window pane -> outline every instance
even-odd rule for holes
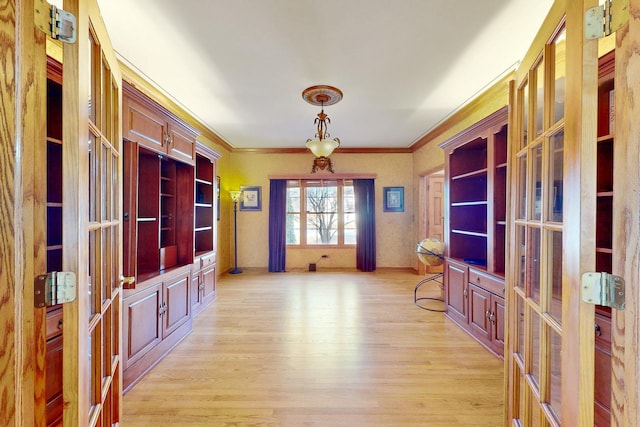
[[[355,222],[356,217],[354,213],[345,213],[344,216],[344,244],[356,244],[356,220]]]
[[[300,187],[292,187],[294,188],[289,187],[287,190],[287,211],[291,213],[295,212],[300,213]]]
[[[524,329],[525,321],[525,316],[524,301],[520,296],[516,296],[517,305],[517,309],[516,313],[517,317],[517,343],[518,341],[517,350],[521,360],[524,360],[525,348],[525,333]]]
[[[541,220],[542,198],[542,192],[544,191],[542,179],[542,145],[537,145],[533,150],[532,158],[533,164],[533,172],[534,174],[533,181],[535,184],[535,193],[533,198],[534,204],[533,220]]]
[[[551,163],[550,168],[552,180],[548,206],[549,212],[548,216],[551,221],[558,222],[562,222],[563,218],[563,165],[564,143],[564,132],[560,132],[552,137],[551,141],[552,153],[550,157]]]
[[[539,306],[540,302],[540,262],[541,236],[540,229],[536,228],[528,228],[527,261],[526,259],[527,267],[527,272],[528,290],[527,295],[533,299]]]
[[[322,244],[330,244],[334,245],[337,244],[337,215],[333,213],[327,214],[322,213],[318,214],[311,213],[307,215],[307,244],[311,245]]]
[[[300,214],[287,214],[286,223],[286,244],[300,244]]]
[[[353,186],[344,186],[343,189],[343,212],[355,212],[355,203],[354,190]]]
[[[550,328],[551,330],[551,343],[550,366],[550,399],[551,407],[557,418],[559,419],[558,414],[562,413],[561,412],[561,346],[562,342],[561,337],[556,331]]]
[[[531,331],[531,346],[532,346],[530,366],[530,374],[535,385],[536,392],[539,390],[540,380],[540,316],[534,311],[530,309]]]
[[[322,213],[337,212],[337,187],[308,187],[306,190],[307,212],[316,213]]]
[[[536,107],[535,113],[536,137],[542,134],[543,128],[544,120],[543,122],[544,112],[544,60],[542,60],[534,71],[536,80],[536,99],[535,97]]]
[[[551,298],[549,310],[552,317],[560,324],[562,324],[562,264],[563,260],[562,241],[562,232],[551,231],[550,234],[549,263],[551,270],[550,274],[551,278]]]
[[[554,107],[554,122],[561,120],[564,116],[565,95],[566,57],[566,29],[563,29],[558,35],[554,41],[555,69]]]
[[[524,148],[528,144],[529,116],[528,112],[529,104],[528,100],[529,98],[529,88],[528,83],[525,83],[520,90],[520,94],[519,99],[521,100],[520,105],[522,112],[522,122],[521,127],[522,131],[520,148]]]
[[[527,196],[526,187],[527,179],[526,181],[527,171],[527,155],[523,155],[519,157],[518,162],[518,208],[517,215],[518,219],[526,219],[526,210]]]
[[[517,224],[516,229],[516,239],[517,237],[516,246],[519,252],[518,256],[519,258],[518,267],[517,281],[516,286],[524,290],[526,286],[526,227]]]

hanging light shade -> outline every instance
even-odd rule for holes
[[[340,146],[340,139],[331,137],[327,129],[330,119],[324,111],[324,105],[332,105],[340,101],[343,95],[341,91],[335,87],[324,85],[318,85],[307,88],[302,92],[302,96],[309,104],[321,106],[321,111],[314,120],[317,130],[314,139],[307,139],[306,146],[317,158],[326,158],[330,156],[336,148]]]

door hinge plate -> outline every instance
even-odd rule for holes
[[[609,274],[605,272],[587,272],[582,275],[581,286],[582,300],[585,302],[613,308],[620,310],[624,310],[625,306],[625,282],[622,277]]]
[[[585,37],[588,39],[597,39],[608,36],[622,27],[629,21],[629,0],[604,0],[604,4],[588,9],[585,13]]]
[[[77,294],[77,285],[75,272],[52,272],[36,276],[34,284],[34,304],[36,308],[41,308],[69,302],[74,301]]]
[[[50,36],[55,40],[60,40],[67,43],[75,43],[77,36],[77,24],[76,17],[71,13],[58,8],[50,4],[45,0],[34,0],[34,19],[36,27]]]

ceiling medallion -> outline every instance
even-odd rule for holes
[[[302,92],[302,96],[305,101],[313,105],[321,105],[321,111],[314,120],[317,130],[314,139],[308,139],[306,143],[307,148],[316,156],[311,172],[314,173],[319,169],[323,170],[327,167],[329,172],[334,172],[331,160],[328,158],[331,154],[340,144],[339,138],[331,138],[326,126],[331,122],[329,118],[324,112],[324,105],[334,105],[341,100],[343,96],[342,91],[332,86],[324,85],[316,85],[308,88]]]

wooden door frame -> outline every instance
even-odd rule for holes
[[[45,208],[42,187],[35,181],[46,160],[45,128],[46,106],[46,71],[45,34],[34,30],[34,0],[9,0],[4,10],[15,10],[14,20],[0,21],[4,52],[11,52],[18,61],[12,63],[13,68],[10,72],[15,79],[4,79],[0,87],[3,113],[6,120],[0,121],[0,134],[3,142],[0,146],[0,170],[13,172],[5,173],[0,181],[0,215],[0,233],[3,247],[0,262],[0,292],[0,323],[2,327],[3,344],[0,353],[0,366],[5,368],[0,374],[0,394],[4,397],[0,403],[0,424],[9,426],[40,425],[45,421],[43,376],[46,343],[43,338],[45,309],[34,309],[34,277],[46,270],[44,245],[46,241],[41,218]]]
[[[421,241],[426,237],[428,237],[427,232],[429,226],[428,219],[428,200],[429,196],[428,183],[429,177],[433,175],[437,175],[441,174],[444,179],[444,165],[430,170],[419,175],[418,198],[418,235],[417,242]],[[419,275],[427,275],[426,266],[419,261],[417,270]]]
[[[640,122],[636,119],[640,114],[640,105],[631,101],[640,99],[640,55],[636,49],[640,40],[640,0],[630,0],[630,17],[628,26],[617,31],[616,38],[615,69],[615,117],[614,174],[613,242],[614,246],[613,273],[622,276],[626,282],[626,306],[624,311],[612,310],[612,398],[611,405],[612,425],[629,426],[638,425],[640,418],[638,407],[640,403],[640,361],[637,356],[640,345],[640,334],[638,334],[640,311],[640,216],[640,168]]]

